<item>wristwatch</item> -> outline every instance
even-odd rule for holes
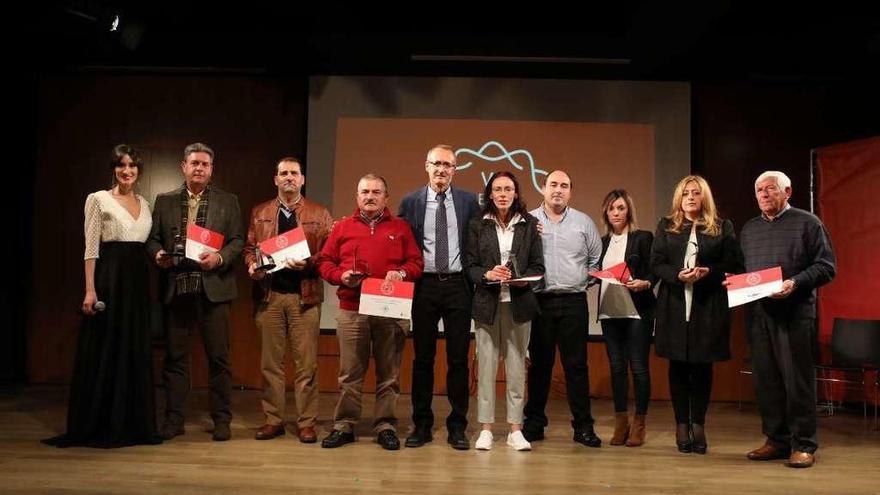
[[[407,275],[406,271],[402,269],[398,269],[397,271],[400,275],[401,276],[401,280],[405,280]]]

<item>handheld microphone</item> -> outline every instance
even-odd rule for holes
[[[92,309],[95,313],[102,312],[106,310],[106,303],[99,300],[92,305]],[[88,315],[81,305],[77,312],[84,315]]]

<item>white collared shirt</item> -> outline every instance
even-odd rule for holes
[[[514,237],[514,228],[517,223],[525,222],[525,220],[520,214],[515,214],[508,223],[506,227],[500,224],[495,217],[490,214],[486,214],[483,218],[495,221],[496,232],[500,251],[500,264],[505,265],[508,261],[511,255],[512,244]],[[506,284],[501,284],[501,289],[499,297],[499,302],[511,302],[509,286]],[[518,267],[521,272],[526,267]]]

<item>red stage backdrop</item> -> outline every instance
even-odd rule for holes
[[[880,193],[880,136],[816,149],[817,198],[818,212],[830,233],[837,260],[837,275],[834,281],[819,291],[819,340],[824,345],[830,345],[834,318],[867,319],[880,319],[880,304],[877,299],[880,294],[880,208],[874,195]],[[871,378],[861,392],[838,389],[833,395],[836,400],[862,401],[862,394],[873,398],[871,387],[875,381]]]
[[[830,344],[833,321],[834,317],[857,319],[880,319],[880,230],[880,207],[874,194],[880,193],[880,137],[872,138],[820,148],[816,151],[817,195],[817,212],[829,230],[837,261],[837,276],[833,282],[820,290],[819,306],[820,320],[820,342]]]

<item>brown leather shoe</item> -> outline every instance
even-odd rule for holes
[[[814,455],[806,452],[796,451],[791,453],[787,465],[793,468],[807,468],[811,467],[815,463],[815,459]]]
[[[627,440],[630,431],[630,427],[628,421],[628,412],[615,412],[615,424],[612,439],[611,437],[610,444],[615,446],[624,445]]]
[[[315,443],[317,440],[317,435],[315,429],[312,427],[305,427],[298,430],[298,437],[301,443]]]
[[[258,429],[255,435],[255,440],[268,440],[285,434],[285,429],[283,424],[273,425],[269,424],[265,424]]]
[[[747,455],[748,459],[755,461],[762,461],[787,458],[791,453],[789,449],[777,446],[767,441],[763,446],[748,453]]]

